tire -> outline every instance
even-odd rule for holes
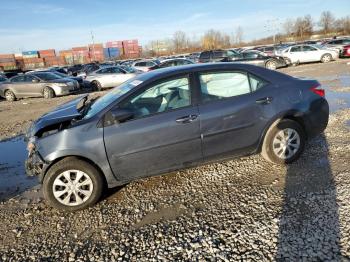
[[[95,80],[91,82],[92,88],[93,90],[97,91],[101,91],[102,90],[102,86],[101,86],[100,82],[99,82]]]
[[[55,96],[54,90],[53,89],[49,87],[45,87],[43,91],[43,97],[47,99],[54,98]]]
[[[56,163],[48,170],[43,182],[43,193],[46,200],[52,207],[65,211],[77,211],[88,207],[96,203],[101,197],[104,187],[104,181],[100,172],[92,165],[87,162],[74,157],[68,157]],[[77,187],[75,183],[76,183],[77,176],[82,177],[78,180],[82,185]],[[66,177],[71,178],[70,182]]]
[[[276,70],[277,69],[277,65],[276,61],[271,60],[267,62],[266,61],[265,68],[272,70]]]
[[[323,63],[327,63],[331,61],[332,61],[333,57],[332,59],[332,55],[327,53],[328,54],[324,54],[321,58],[321,62]]]
[[[295,161],[299,158],[303,151],[305,146],[306,137],[305,132],[303,128],[300,124],[295,121],[288,119],[283,119],[275,123],[270,127],[266,134],[263,142],[261,154],[266,160],[275,164],[283,165],[291,163]],[[286,140],[291,142],[287,144],[287,149],[283,149],[286,142],[280,139],[282,136],[284,139],[290,134],[292,139]],[[293,135],[292,131],[294,132],[294,137]],[[288,133],[289,130],[291,133]]]
[[[5,99],[8,101],[12,102],[16,100],[16,98],[13,92],[9,90],[6,90],[4,96],[5,94]]]

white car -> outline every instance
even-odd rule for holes
[[[311,62],[315,62],[319,61],[324,63],[329,62],[339,57],[339,53],[335,50],[330,49],[317,45],[295,45],[287,48],[281,51],[281,56],[282,56],[290,61],[290,63],[295,64]]]
[[[90,82],[93,89],[97,90],[101,90],[105,88],[108,88],[115,87],[130,79],[137,75],[137,73],[130,73],[122,68],[117,66],[113,66],[111,67],[106,67],[95,71],[87,75],[85,79],[86,80]]]
[[[153,60],[143,60],[141,61],[137,61],[132,64],[133,67],[144,72],[150,71],[149,70],[150,68],[154,66],[160,64]]]

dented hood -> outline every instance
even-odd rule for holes
[[[77,109],[77,105],[78,105],[80,101],[87,98],[88,95],[86,94],[66,103],[63,104],[59,106],[53,110],[43,115],[32,124],[28,131],[26,136],[29,138],[30,137],[34,136],[42,129],[49,126],[63,122],[71,120],[81,115]]]

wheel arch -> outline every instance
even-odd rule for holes
[[[55,97],[57,93],[54,87],[49,85],[45,85],[42,90],[42,95],[44,93],[44,89],[46,88],[50,88],[53,92]]]
[[[265,127],[263,133],[260,138],[257,150],[259,152],[261,152],[262,148],[266,135],[271,128],[278,124],[281,120],[285,119],[289,119],[294,121],[301,125],[301,126],[305,132],[306,137],[307,139],[307,134],[304,120],[303,113],[300,112],[296,110],[291,110],[279,114],[272,118]]]
[[[67,155],[65,156],[61,156],[57,158],[52,161],[47,165],[45,167],[40,177],[39,176],[40,183],[42,183],[49,169],[55,164],[63,160],[68,158],[81,160],[86,162],[90,164],[97,169],[101,176],[104,182],[103,187],[107,189],[108,185],[107,179],[104,173],[100,167],[100,166],[90,159],[84,156],[72,155]]]

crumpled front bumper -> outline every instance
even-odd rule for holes
[[[38,152],[35,151],[31,153],[30,154],[25,162],[25,168],[27,176],[38,176],[40,182],[42,182],[45,172],[48,166],[48,162],[47,164],[42,158]]]

